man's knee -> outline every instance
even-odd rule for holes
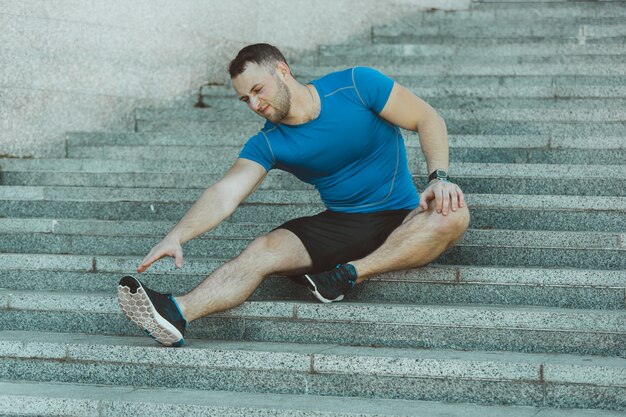
[[[470,216],[467,206],[459,208],[455,211],[451,211],[446,215],[442,215],[441,213],[437,213],[434,206],[429,206],[429,210],[425,212],[417,211],[414,216],[409,215],[408,219],[404,223],[409,229],[413,228],[416,234],[420,234],[427,230],[444,239],[454,242],[461,238],[469,226]]]
[[[248,245],[242,254],[253,258],[266,256],[277,250],[278,243],[275,237],[272,236],[272,233],[268,233],[270,234],[263,235],[256,238]]]
[[[273,231],[255,238],[246,248],[242,254],[248,258],[257,259],[274,259],[276,258],[287,259],[291,256],[303,257],[303,255],[308,255],[303,246],[298,239],[292,232],[282,229],[277,229]]]
[[[235,267],[245,271],[248,268],[253,268],[257,271],[270,273],[274,272],[276,260],[274,245],[276,245],[271,238],[266,235],[263,235],[256,238],[235,258],[230,261]]]
[[[438,213],[432,213],[435,214],[431,217],[434,222],[434,227],[437,233],[445,236],[449,236],[451,240],[455,241],[463,235],[469,226],[470,216],[467,206],[463,206],[465,207],[459,208],[455,211],[451,211],[445,216]]]
[[[304,268],[311,268],[312,262],[308,253],[298,238],[290,231],[283,229],[277,229],[265,235],[259,236],[252,241],[235,261],[253,265],[265,274],[282,273],[290,273],[294,271],[299,271]]]

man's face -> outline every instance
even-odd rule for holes
[[[238,95],[240,100],[246,103],[251,110],[274,123],[279,123],[289,112],[291,105],[291,95],[284,81],[279,77],[277,72],[271,70],[266,67],[251,62],[246,65],[244,72],[232,79],[232,84]]]

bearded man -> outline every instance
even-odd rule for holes
[[[177,266],[182,268],[184,243],[218,226],[261,184],[271,169],[287,171],[303,181],[314,185],[327,209],[317,215],[290,220],[255,240],[234,259],[222,265],[190,292],[176,297],[151,290],[132,276],[123,277],[118,287],[118,302],[127,317],[165,346],[182,346],[187,324],[201,317],[238,306],[249,298],[267,276],[284,275],[308,287],[318,300],[327,303],[341,300],[356,285],[376,274],[422,266],[432,261],[461,238],[469,223],[469,213],[462,190],[448,179],[448,142],[445,122],[431,106],[389,77],[372,68],[355,67],[331,73],[304,85],[294,78],[283,54],[276,47],[266,44],[255,44],[243,48],[228,66],[232,83],[240,100],[266,121],[265,126],[247,141],[236,161],[221,179],[207,189],[173,229],[146,256],[136,270],[141,273],[157,260],[167,256],[174,258]],[[421,195],[416,191],[409,168],[401,128],[418,132],[422,151],[428,165],[429,183]]]

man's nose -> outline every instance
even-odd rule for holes
[[[250,97],[249,100],[249,105],[252,110],[259,110],[260,102],[257,97]]]

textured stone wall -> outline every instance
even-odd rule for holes
[[[309,1],[279,0],[264,2],[257,0],[190,0],[175,2],[160,0],[54,0],[0,0],[0,155],[64,157],[64,135],[65,131],[90,130],[128,131],[133,129],[132,110],[140,106],[181,106],[189,103],[191,95],[202,83],[227,81],[226,65],[240,47],[253,42],[268,42],[279,46],[293,63],[320,44],[339,43],[356,39],[367,39],[371,25],[388,22],[423,8],[463,9],[468,7],[470,0],[348,0],[344,1],[328,0]]]

